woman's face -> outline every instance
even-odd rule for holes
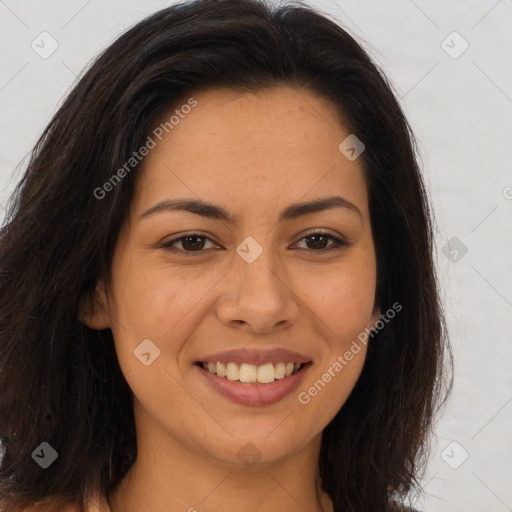
[[[271,462],[292,456],[320,439],[321,432],[344,404],[361,372],[366,353],[364,343],[351,352],[358,335],[378,320],[380,311],[375,306],[376,262],[369,215],[368,197],[360,158],[350,159],[338,147],[351,133],[340,124],[333,105],[308,91],[281,87],[253,94],[212,90],[193,96],[198,105],[180,110],[179,121],[160,138],[142,162],[129,217],[122,228],[113,258],[112,275],[108,298],[102,281],[97,286],[98,298],[106,307],[85,321],[94,328],[111,327],[120,366],[133,393],[138,438],[157,436],[169,444],[178,443],[198,456],[225,463]],[[177,200],[209,204],[188,209],[171,206]],[[296,373],[286,377],[288,363],[308,363]],[[329,198],[340,198],[322,207],[297,207]],[[223,377],[203,369],[203,361],[219,372]],[[347,244],[337,246],[336,238]]]

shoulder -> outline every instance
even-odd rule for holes
[[[421,512],[416,509],[407,506],[403,504],[394,502],[393,504],[392,502],[391,512]]]
[[[89,502],[89,506],[86,508],[86,512],[111,512],[107,499],[106,495],[97,491],[92,501]]]
[[[97,489],[94,494],[92,498],[88,501],[86,505],[83,507],[78,504],[71,507],[64,512],[111,512],[107,499],[106,495],[102,493]]]
[[[63,506],[57,507],[52,507],[47,504],[38,504],[20,509],[10,511],[13,512],[49,512],[53,510],[60,512],[111,512],[106,496],[97,491],[92,499],[88,501],[87,505],[83,506],[79,503],[71,504],[64,507]],[[4,512],[1,509],[0,512]]]

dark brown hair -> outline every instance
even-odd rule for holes
[[[319,463],[323,487],[331,497],[336,511],[387,511],[394,500],[403,500],[412,490],[420,492],[419,476],[426,463],[432,427],[452,384],[446,373],[452,363],[433,259],[433,219],[417,161],[414,137],[386,77],[349,33],[323,14],[299,2],[273,8],[257,0],[197,0],[162,9],[134,26],[98,56],[65,100],[34,147],[26,172],[14,192],[0,236],[0,439],[3,455],[0,466],[0,507],[9,511],[38,502],[52,503],[85,502],[97,486],[104,494],[118,484],[137,456],[132,393],[118,365],[111,330],[92,331],[77,319],[77,313],[101,276],[108,281],[113,250],[133,196],[136,168],[100,200],[94,194],[144,143],[161,116],[191,94],[213,88],[251,92],[279,85],[304,88],[329,100],[366,147],[361,157],[369,193],[370,216],[377,256],[377,302],[383,312],[397,302],[404,309],[370,340],[362,373],[346,403],[324,430]],[[43,441],[58,451],[57,461],[44,470],[30,456]]]

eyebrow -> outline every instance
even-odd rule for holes
[[[160,212],[181,211],[185,211],[199,215],[207,218],[223,220],[231,224],[239,222],[240,217],[222,207],[201,200],[191,199],[167,199],[156,204],[145,211],[140,218],[144,218]],[[279,221],[296,219],[302,216],[334,208],[343,208],[356,214],[362,219],[362,214],[358,207],[350,201],[339,196],[333,196],[322,198],[308,202],[296,203],[289,206],[280,213]]]

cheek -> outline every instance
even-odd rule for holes
[[[187,330],[193,322],[187,322],[187,318],[193,318],[201,307],[201,303],[218,281],[218,276],[211,276],[197,268],[184,271],[157,263],[145,261],[138,263],[133,260],[128,263],[123,262],[118,266],[115,278],[116,285],[112,311],[121,339],[126,340],[128,332],[133,344],[149,337],[162,348],[167,336],[176,337],[186,336]]]
[[[371,265],[356,264],[352,265],[344,264],[338,264],[321,269],[317,272],[308,272],[309,278],[298,281],[302,283],[300,293],[309,309],[315,313],[315,317],[320,320],[320,328],[326,338],[333,343],[340,344],[348,343],[368,326],[374,305],[375,285],[375,272]]]
[[[363,271],[348,265],[344,267],[330,268],[330,275],[311,277],[303,286],[308,289],[307,296],[307,303],[314,313],[317,329],[321,334],[321,359],[305,381],[298,392],[297,399],[300,405],[301,413],[313,419],[313,429],[323,429],[334,417],[346,401],[359,378],[366,356],[367,346],[357,338],[368,326],[373,308],[375,285],[371,267]]]

